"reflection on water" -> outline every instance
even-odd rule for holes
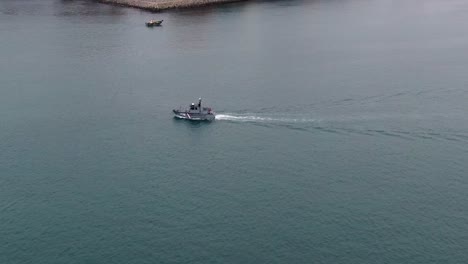
[[[96,1],[84,0],[61,0],[54,3],[54,15],[61,16],[95,16],[99,15],[100,16],[104,15],[113,16],[121,16],[126,14],[126,9],[117,6],[100,4]]]
[[[127,10],[123,8],[111,5],[102,4],[92,0],[64,0],[44,1],[24,0],[20,1],[16,0],[2,0],[0,6],[0,13],[6,15],[13,15],[36,16],[41,15],[64,16],[78,16],[82,17],[91,16],[101,16],[105,15],[114,16],[121,16],[127,14]]]

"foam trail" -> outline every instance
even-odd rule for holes
[[[273,119],[272,118],[264,117],[249,115],[239,116],[224,114],[218,114],[217,116],[216,114],[216,119],[219,120],[238,121],[273,121]]]
[[[318,121],[314,119],[309,119],[291,118],[285,117],[277,118],[262,116],[251,114],[240,115],[232,114],[217,114],[216,116],[216,120],[234,121],[241,122],[274,122],[295,123],[300,122],[304,123]]]

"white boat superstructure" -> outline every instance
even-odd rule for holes
[[[175,115],[176,118],[191,120],[198,121],[211,121],[215,119],[215,114],[210,107],[203,107],[202,104],[202,100],[203,99],[199,98],[198,104],[193,103],[186,109],[178,108],[180,109],[174,109],[173,111]]]

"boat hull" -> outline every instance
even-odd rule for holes
[[[215,114],[213,113],[191,113],[182,111],[174,110],[173,111],[175,116],[173,117],[180,119],[195,121],[213,121],[215,118]]]

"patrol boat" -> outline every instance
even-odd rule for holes
[[[184,109],[180,108],[178,109],[174,109],[173,111],[175,115],[175,118],[190,120],[197,121],[211,121],[215,119],[215,114],[210,107],[202,107],[202,100],[203,99],[199,98],[198,104],[192,103],[189,107],[188,109]]]

